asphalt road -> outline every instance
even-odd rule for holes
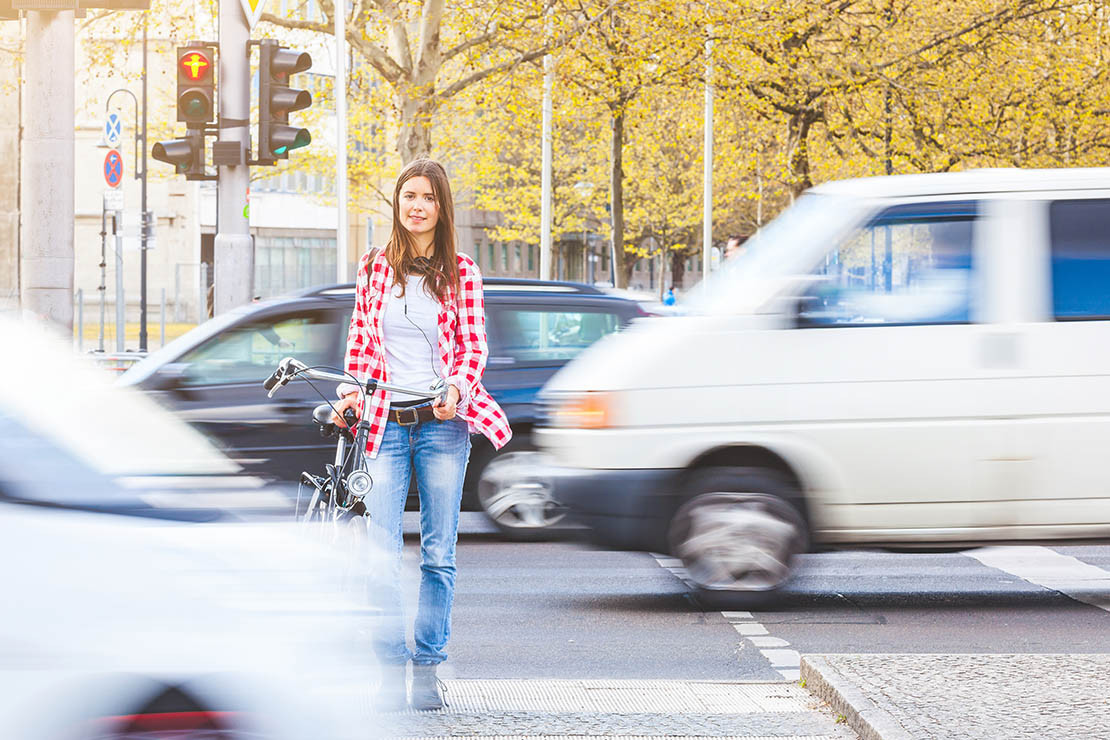
[[[1110,612],[984,563],[969,553],[831,552],[806,556],[802,569],[773,610],[734,614],[705,609],[692,597],[670,563],[646,553],[610,552],[572,543],[509,543],[490,536],[463,536],[458,551],[459,570],[449,659],[440,672],[445,679],[610,679],[777,680],[794,678],[798,653],[1110,653]],[[999,552],[1016,563],[1065,555],[1064,570],[1094,566],[1110,572],[1110,547],[1007,548]],[[414,603],[418,553],[415,541],[406,547],[406,580]],[[1110,594],[1094,570],[1095,597],[1089,588],[1079,596],[1097,602],[1099,592],[1110,609]],[[1030,576],[1044,583],[1044,567]],[[1083,589],[1066,579],[1066,590]]]

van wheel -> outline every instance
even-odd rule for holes
[[[687,488],[690,498],[675,514],[669,530],[671,552],[681,559],[699,599],[711,606],[755,606],[773,601],[774,592],[791,578],[798,555],[808,548],[808,529],[804,518],[794,502],[798,500],[798,491],[785,478],[771,471],[747,468],[705,470],[694,475]]]
[[[552,499],[553,483],[543,474],[542,455],[529,444],[521,443],[494,455],[481,472],[477,487],[477,496],[481,507],[500,531],[511,539],[522,540],[534,540],[549,536],[554,527],[565,518],[567,512]]]

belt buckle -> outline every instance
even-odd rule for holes
[[[417,424],[419,421],[419,416],[416,407],[407,407],[396,410],[398,424],[405,426],[411,426]],[[407,411],[412,413],[412,421],[407,422],[403,420],[403,413]]]

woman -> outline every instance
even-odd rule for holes
[[[383,585],[389,615],[382,634],[374,636],[384,671],[379,704],[386,711],[405,707],[405,663],[413,660],[412,707],[425,710],[442,708],[435,667],[445,659],[455,579],[455,550],[460,503],[472,432],[482,432],[498,450],[512,437],[506,416],[480,383],[488,355],[481,276],[473,259],[456,251],[452,195],[446,174],[440,163],[423,158],[407,165],[398,177],[393,196],[393,226],[389,241],[381,253],[363,255],[358,272],[355,307],[348,334],[346,369],[362,382],[369,378],[409,388],[429,388],[441,378],[449,385],[445,401],[416,401],[378,391],[368,397],[367,417],[371,422],[365,465],[375,484],[367,502],[371,532],[381,538],[392,556],[392,566]],[[400,586],[403,509],[413,473],[419,490],[421,518],[421,579],[414,631],[415,651],[407,647]],[[346,408],[357,408],[358,394],[354,385],[341,385],[337,421]]]

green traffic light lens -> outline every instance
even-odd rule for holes
[[[278,147],[273,150],[274,155],[280,155],[285,153],[288,151],[288,147],[282,146],[283,147]]]
[[[293,142],[288,147],[290,150],[297,149],[307,146],[311,141],[311,137],[307,130],[302,129],[297,134]]]
[[[179,108],[184,115],[192,119],[209,118],[211,109],[210,102],[205,94],[198,91],[190,91],[183,94],[179,99]]]

